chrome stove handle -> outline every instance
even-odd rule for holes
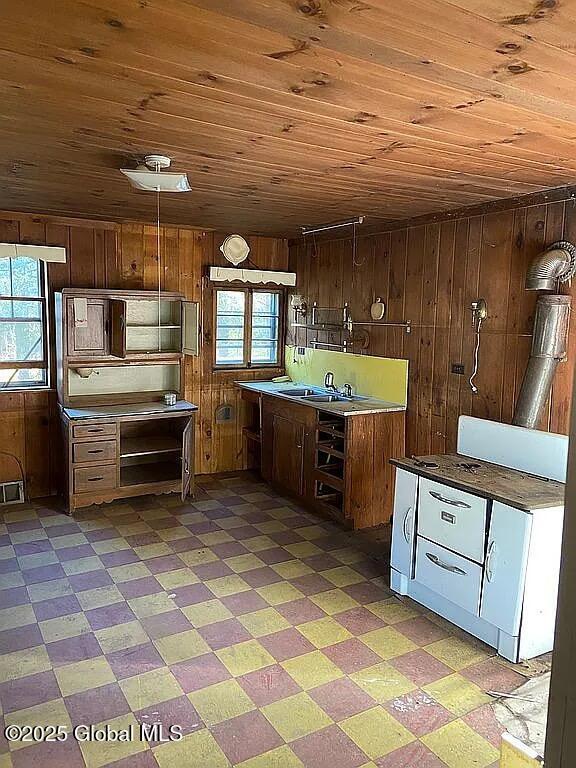
[[[460,575],[466,575],[466,572],[460,568],[456,566],[448,564],[439,559],[435,554],[429,553],[427,551],[426,556],[433,564],[450,572]]]
[[[411,539],[411,535],[408,526],[410,518],[411,513],[413,508],[410,506],[407,510],[403,522],[402,530],[405,541],[409,544]]]
[[[433,491],[429,491],[430,495],[437,500],[443,503],[458,507],[471,509],[470,505],[462,501],[458,500],[450,499],[441,495],[440,493]]]

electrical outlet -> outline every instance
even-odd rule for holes
[[[458,375],[464,375],[465,371],[465,368],[463,364],[459,363],[453,363],[451,367],[451,372]]]
[[[297,354],[300,355],[304,355],[305,353],[305,348],[303,347],[297,347]]]

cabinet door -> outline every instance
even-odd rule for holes
[[[107,300],[78,297],[67,299],[67,339],[68,355],[85,357],[92,356],[108,355],[107,311]]]
[[[182,351],[186,355],[198,356],[199,352],[199,335],[200,331],[199,324],[199,303],[190,301],[181,301],[181,317]]]
[[[195,420],[193,415],[188,421],[183,431],[182,440],[182,487],[181,496],[183,502],[188,496],[193,493],[194,481],[194,426]]]
[[[126,301],[114,299],[110,301],[110,315],[111,337],[111,342],[110,346],[112,355],[122,358],[126,358]]]
[[[412,579],[415,542],[415,529],[418,483],[418,476],[412,473],[397,468],[396,474],[392,537],[391,562],[391,567]]]
[[[494,501],[492,511],[485,566],[480,617],[511,635],[517,635],[519,630],[532,522],[532,515]]]
[[[301,422],[274,414],[273,421],[273,455],[272,480],[290,492],[302,496],[304,489],[303,477],[304,473],[304,449],[305,427]]]

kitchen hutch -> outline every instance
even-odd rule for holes
[[[56,295],[56,345],[58,393],[65,448],[67,507],[71,513],[80,507],[138,495],[180,492],[183,500],[192,491],[194,472],[194,414],[198,407],[183,399],[184,354],[198,354],[198,304],[186,301],[179,293],[86,289],[65,289]],[[163,400],[166,393],[176,394],[176,404],[168,404]]]

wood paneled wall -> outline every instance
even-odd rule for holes
[[[576,202],[569,200],[413,226],[358,239],[355,257],[350,239],[315,243],[295,242],[291,247],[291,266],[298,274],[297,292],[323,306],[338,306],[348,301],[354,320],[369,320],[369,305],[378,296],[387,303],[386,321],[412,321],[412,334],[397,328],[369,328],[368,354],[410,359],[407,435],[407,455],[442,452],[455,449],[458,415],[467,414],[510,423],[530,350],[534,308],[538,293],[524,290],[524,280],[528,263],[544,247],[560,239],[576,241]],[[573,372],[576,356],[576,323],[571,322],[569,359],[560,365],[540,428],[568,434]],[[482,326],[479,369],[476,381],[479,393],[473,396],[468,381],[472,367],[474,339],[470,303],[478,297],[486,298],[489,316]],[[293,339],[306,346],[318,333],[299,329]],[[465,375],[451,373],[451,363],[464,363]]]
[[[162,288],[183,292],[188,299],[201,302],[203,343],[200,357],[185,357],[185,392],[186,398],[200,406],[197,422],[196,465],[199,474],[240,469],[243,465],[242,444],[243,406],[232,381],[242,378],[258,378],[258,371],[240,372],[213,371],[212,320],[212,290],[204,277],[207,265],[226,264],[219,249],[225,235],[190,228],[169,226],[161,230],[162,268]],[[0,212],[0,242],[20,242],[66,246],[68,254],[67,264],[50,264],[48,271],[49,292],[52,305],[54,292],[64,287],[85,287],[155,289],[157,285],[157,258],[156,227],[140,223],[113,224],[92,221],[66,219]],[[30,497],[46,496],[57,492],[62,466],[62,452],[56,393],[52,391],[0,393],[0,449],[14,453],[24,465]],[[286,240],[262,237],[247,237],[251,247],[250,260],[256,267],[285,270],[288,264],[288,249]],[[18,467],[12,459],[0,455],[0,479],[18,478]],[[233,405],[232,421],[216,423],[215,410],[222,404]],[[53,317],[52,313],[50,335],[54,339]],[[267,369],[265,377],[280,371]]]

